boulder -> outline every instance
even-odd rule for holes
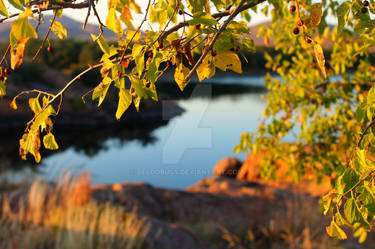
[[[218,162],[214,167],[213,172],[214,176],[221,176],[225,177],[234,178],[236,177],[241,167],[242,164],[243,163],[236,158],[232,157],[226,157]]]
[[[296,183],[293,178],[289,173],[288,175],[289,166],[286,162],[279,160],[275,161],[274,166],[276,169],[275,173],[277,177],[277,180],[267,179],[262,179],[260,172],[260,167],[262,163],[262,158],[265,153],[263,152],[256,153],[258,154],[249,153],[246,158],[240,169],[238,175],[235,177],[240,180],[244,180],[249,181],[256,182],[263,185],[271,186],[282,189],[286,189],[290,191],[300,193],[307,194],[313,196],[321,196],[325,194],[331,190],[330,179],[331,178],[325,177],[321,184],[317,184],[317,180],[315,175],[311,173],[306,172],[302,179],[299,183]]]

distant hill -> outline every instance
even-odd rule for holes
[[[76,40],[84,40],[91,39],[90,33],[99,34],[99,27],[95,25],[87,24],[85,30],[82,30],[82,23],[65,16],[61,18],[56,18],[56,22],[57,21],[61,22],[66,29],[68,34],[68,38]],[[43,39],[49,27],[52,16],[50,15],[44,15],[44,22],[39,26],[38,33],[39,38]],[[4,41],[9,39],[9,35],[11,27],[11,22],[5,22],[0,24],[0,41]],[[103,35],[107,38],[112,39],[117,36],[111,31],[105,28]],[[51,31],[50,38],[57,38]],[[34,20],[30,20],[34,27],[36,23]]]

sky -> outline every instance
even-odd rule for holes
[[[65,11],[64,9],[64,14],[72,18],[81,22],[83,22],[85,18],[87,13],[87,9],[80,10],[66,9]],[[107,4],[107,0],[99,0],[97,5],[97,9],[102,20],[104,24],[105,23],[105,19],[107,15],[108,11]],[[263,22],[267,20],[265,16],[261,14],[256,14],[253,12],[251,13],[252,19],[250,24],[253,25]],[[134,20],[132,24],[136,27],[140,24],[144,16],[143,14],[133,15]],[[136,0],[137,4],[138,3],[142,10],[145,10],[148,2],[147,0]],[[92,14],[89,19],[89,23],[96,24],[97,24],[97,22],[96,17]],[[148,28],[146,24],[143,28],[143,30]],[[263,5],[265,4],[267,3],[263,3]]]

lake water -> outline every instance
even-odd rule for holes
[[[185,111],[182,115],[172,118],[167,124],[152,131],[151,136],[151,142],[145,143],[139,140],[132,140],[125,142],[113,137],[109,138],[102,142],[101,149],[94,153],[88,154],[73,148],[69,148],[52,154],[43,160],[37,171],[36,176],[55,180],[62,171],[70,168],[73,173],[78,173],[82,171],[91,171],[93,183],[113,183],[127,181],[140,181],[147,182],[155,186],[170,188],[181,189],[193,184],[204,177],[212,175],[213,166],[221,159],[228,156],[235,156],[244,160],[245,154],[234,155],[233,148],[239,141],[241,132],[249,132],[256,131],[261,114],[267,103],[260,96],[265,93],[253,92],[222,95],[212,98],[212,87],[203,84],[195,87],[191,97],[177,102]],[[226,83],[239,83],[249,85],[263,85],[261,77],[252,77],[232,78],[221,78]],[[163,101],[163,105],[168,105],[168,101]]]

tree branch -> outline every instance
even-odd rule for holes
[[[165,39],[168,35],[176,31],[185,26],[189,26],[189,21],[193,20],[191,19],[186,21],[185,21],[178,24],[165,31],[160,37],[159,39],[161,40]],[[256,0],[256,1],[245,4],[239,8],[238,13],[254,7],[259,4],[266,1],[267,0]],[[230,16],[233,11],[229,10],[225,10],[211,15],[216,19],[218,19],[226,16]]]
[[[34,13],[35,15],[35,13],[47,11],[52,10],[57,10],[62,8],[81,9],[86,8],[89,6],[88,1],[83,2],[74,4],[76,3],[62,2],[56,2],[53,0],[50,2],[54,4],[59,6],[51,6],[45,9],[39,9],[41,10],[35,9],[31,11]],[[16,13],[0,19],[0,23],[1,23],[9,19],[16,17],[20,14],[22,13],[22,12],[20,13]]]
[[[185,77],[184,82],[188,82],[192,76],[195,71],[199,66],[212,48],[214,44],[218,38],[220,34],[224,31],[229,24],[237,15],[237,14],[241,12],[241,9],[246,1],[247,0],[242,0],[239,4],[230,15],[228,18],[220,28],[215,35],[212,40],[209,44],[209,46],[205,48],[202,54],[198,60],[190,71],[188,75]]]

